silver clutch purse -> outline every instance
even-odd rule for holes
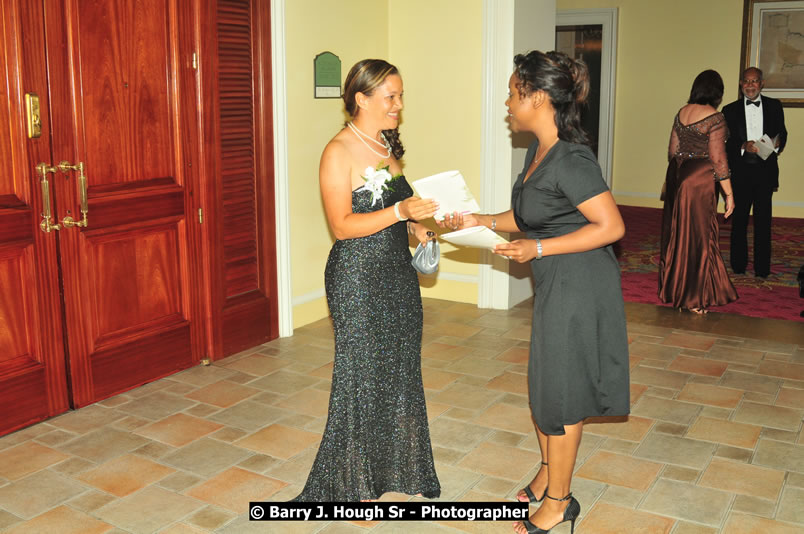
[[[414,252],[411,263],[415,270],[423,274],[432,274],[437,271],[440,258],[440,248],[435,236],[435,232],[427,232],[428,239],[427,244],[423,247],[420,243]]]

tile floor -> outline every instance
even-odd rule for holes
[[[511,532],[510,522],[486,523],[249,523],[246,514],[248,500],[285,500],[296,495],[305,480],[325,424],[333,346],[328,319],[297,330],[294,337],[276,340],[205,367],[200,366],[0,438],[0,531],[11,533],[132,533],[257,532],[386,533]],[[594,421],[586,425],[572,490],[583,506],[578,533],[791,533],[804,531],[804,329],[801,323],[754,319],[714,313],[701,317],[651,305],[627,304],[632,373],[632,414],[625,422]],[[525,382],[530,312],[528,303],[507,311],[481,310],[469,305],[425,298],[423,369],[435,458],[445,500],[507,500],[533,476],[540,457],[527,406]],[[387,495],[384,500],[408,499],[399,495]],[[569,533],[568,523],[553,532]]]

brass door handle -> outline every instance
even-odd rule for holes
[[[82,220],[76,221],[69,215],[64,217],[61,222],[66,227],[87,227],[88,221],[88,208],[87,185],[87,180],[84,171],[84,165],[82,161],[76,165],[72,165],[66,161],[61,161],[57,167],[62,173],[66,173],[70,171],[79,171],[78,182],[80,197],[80,210],[82,214]]]
[[[49,188],[48,173],[55,173],[57,169],[56,167],[49,166],[45,163],[39,163],[36,168],[37,172],[40,177],[40,182],[42,190],[43,209],[41,214],[43,219],[40,223],[40,227],[43,232],[49,233],[54,230],[61,230],[61,225],[51,223],[50,193]]]

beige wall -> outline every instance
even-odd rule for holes
[[[399,67],[404,81],[405,105],[400,131],[407,150],[404,169],[409,181],[449,169],[461,169],[473,190],[479,189],[480,162],[480,114],[482,39],[481,16],[482,0],[345,0],[338,2],[327,0],[293,0],[286,3],[286,36],[288,139],[288,157],[293,313],[294,328],[327,316],[324,294],[324,269],[333,238],[328,230],[319,193],[318,166],[321,152],[328,141],[342,126],[345,117],[341,99],[313,99],[313,59],[319,52],[330,51],[342,60],[342,80],[355,62],[366,57],[386,58]],[[459,301],[476,302],[478,265],[473,256],[463,262],[455,262],[446,256],[441,266],[444,277],[422,279],[423,295]]]
[[[613,170],[613,191],[620,204],[659,207],[658,197],[666,169],[666,153],[672,119],[677,111],[686,101],[694,77],[704,69],[713,68],[722,75],[725,85],[724,104],[735,100],[738,94],[743,6],[743,0],[677,0],[670,2],[652,0],[557,0],[557,9],[619,8]],[[780,190],[774,197],[774,216],[804,217],[804,181],[800,177],[800,170],[804,165],[804,152],[796,149],[804,138],[804,108],[784,108],[789,136],[788,147],[780,159]]]
[[[349,0],[336,2],[324,0],[291,0],[286,2],[286,65],[287,77],[288,157],[291,267],[294,328],[327,316],[328,312],[324,295],[324,271],[328,253],[333,242],[325,217],[319,191],[318,174],[319,159],[324,146],[342,126],[345,118],[342,99],[314,99],[313,60],[317,54],[326,51],[336,54],[342,62],[342,80],[354,63],[366,57],[388,57],[388,2],[373,0]]]
[[[389,48],[391,61],[401,69],[405,87],[405,108],[400,129],[406,148],[404,172],[410,182],[436,173],[456,169],[462,172],[470,189],[479,195],[480,186],[482,47],[482,0],[390,0]],[[477,303],[478,254],[475,250],[457,251],[447,243],[441,241],[442,259],[437,277],[421,277],[422,296]]]
[[[365,57],[385,57],[400,68],[405,86],[405,109],[400,130],[407,149],[405,172],[410,181],[444,170],[461,169],[471,189],[480,195],[481,152],[482,14],[483,0],[293,0],[286,3],[286,36],[289,194],[291,229],[291,258],[294,328],[327,316],[323,272],[333,239],[328,230],[318,190],[318,164],[321,150],[346,119],[340,99],[313,99],[313,57],[324,50],[341,57],[344,77],[353,63]],[[669,3],[656,0],[557,0],[557,9],[619,8],[613,171],[613,187],[618,203],[659,207],[658,193],[664,177],[668,136],[672,117],[686,99],[693,77],[703,69],[714,68],[724,76],[726,102],[737,98],[743,0],[678,0]],[[477,302],[478,259],[474,251],[459,252],[442,243],[443,260],[438,278],[422,278],[422,295],[464,302]],[[804,180],[798,179],[797,170],[804,165],[804,152],[794,150],[804,135],[804,109],[785,108],[791,144],[780,159],[781,189],[774,197],[775,215],[804,217]]]

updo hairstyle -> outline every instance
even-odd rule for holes
[[[547,94],[555,111],[555,119],[559,139],[575,143],[590,144],[590,139],[581,126],[581,110],[588,97],[589,91],[589,73],[586,64],[580,60],[574,60],[565,54],[557,51],[543,52],[534,50],[524,54],[517,54],[514,59],[515,66],[514,71],[519,81],[517,87],[522,98],[540,90]]]
[[[360,92],[368,96],[372,95],[377,87],[383,84],[387,77],[391,75],[399,75],[398,69],[393,65],[381,59],[364,59],[355,64],[349,72],[344,83],[344,91],[342,96],[347,111],[352,118],[356,117],[359,110],[356,101],[356,93]],[[382,130],[382,132],[390,145],[393,156],[398,160],[402,158],[405,151],[400,139],[398,129]]]
[[[716,108],[721,104],[724,89],[724,84],[721,77],[717,71],[709,69],[698,74],[693,83],[687,104],[694,104],[709,105]]]

